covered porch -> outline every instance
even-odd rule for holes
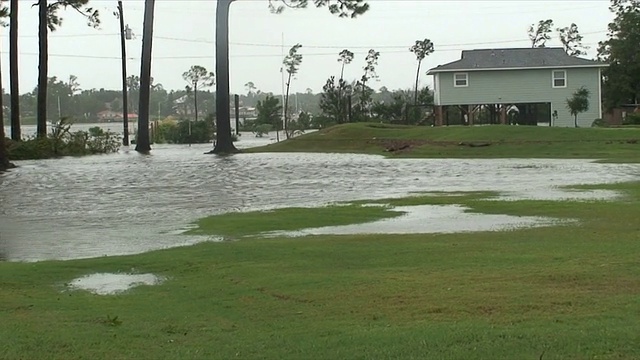
[[[474,104],[452,105],[435,105],[435,126],[464,125],[468,126],[497,124],[508,125],[545,126],[552,126],[554,118],[551,103],[506,103],[502,104]]]

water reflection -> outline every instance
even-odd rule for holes
[[[191,146],[157,145],[150,156],[140,155],[132,151],[109,155],[19,162],[20,168],[0,176],[0,252],[11,260],[65,259],[134,253],[171,246],[191,244],[203,239],[175,234],[199,217],[217,213],[294,206],[313,206],[330,202],[403,196],[417,191],[458,191],[491,190],[505,191],[510,198],[539,198],[558,199],[564,197],[610,196],[607,192],[585,194],[563,192],[554,187],[560,185],[602,183],[640,179],[640,164],[597,164],[580,160],[508,160],[386,159],[374,156],[343,154],[242,154],[230,157],[219,157],[202,154],[211,149],[209,144]],[[247,139],[264,142],[270,139]]]

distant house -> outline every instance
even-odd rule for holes
[[[99,121],[104,121],[108,122],[115,121],[122,121],[123,119],[123,115],[121,111],[120,112],[109,110],[103,110],[105,111],[98,112],[97,115]],[[126,116],[128,116],[128,120],[136,120],[138,119],[138,115],[134,113],[130,113]]]
[[[110,121],[114,120],[119,117],[120,119],[122,118],[122,114],[115,111],[109,110],[105,110],[97,113],[98,120],[101,121]]]
[[[590,92],[590,106],[588,111],[578,116],[578,127],[589,127],[595,119],[602,118],[601,70],[609,65],[601,62],[570,56],[566,54],[563,48],[509,48],[507,49],[486,49],[462,51],[461,59],[429,70],[427,74],[434,76],[434,101],[436,108],[436,125],[448,124],[449,108],[455,107],[461,111],[467,124],[472,125],[479,110],[488,107],[494,109],[499,115],[500,123],[508,123],[507,110],[517,107],[517,116],[521,117],[520,123],[535,125],[542,123],[546,125],[565,127],[574,126],[574,120],[566,106],[566,101],[578,88],[585,86]]]

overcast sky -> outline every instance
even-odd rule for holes
[[[292,85],[292,91],[304,91],[309,88],[318,93],[329,76],[339,74],[338,52],[346,47],[355,53],[355,61],[345,69],[345,78],[354,79],[361,77],[365,54],[371,48],[381,52],[378,69],[379,82],[370,84],[376,89],[383,86],[393,89],[411,87],[415,77],[416,59],[407,49],[418,39],[430,38],[435,46],[436,51],[423,62],[421,84],[432,84],[431,77],[425,75],[427,69],[459,59],[462,49],[528,47],[527,27],[541,19],[552,18],[557,26],[567,26],[575,21],[590,48],[587,58],[594,58],[598,41],[606,39],[607,25],[613,17],[607,0],[495,1],[370,0],[371,10],[357,19],[336,18],[326,8],[318,9],[287,10],[281,15],[270,14],[266,0],[237,0],[232,6],[230,18],[231,92],[246,93],[245,84],[251,80],[262,91],[281,92],[282,82],[280,71],[284,41],[284,51],[296,43],[302,44],[303,62],[299,73]],[[61,28],[50,35],[49,76],[67,79],[72,74],[78,77],[81,88],[120,89],[120,56],[119,23],[113,14],[118,1],[90,0],[91,5],[100,10],[102,22],[100,29],[87,28],[85,19],[73,11],[62,11],[63,23]],[[183,89],[186,84],[181,75],[192,65],[200,65],[214,71],[215,0],[156,0],[152,77],[169,89]],[[29,92],[37,85],[37,7],[30,7],[34,1],[20,1],[20,92]],[[138,36],[127,42],[129,74],[139,75],[144,0],[124,0],[125,21]],[[8,90],[8,28],[4,28],[1,35],[3,87]],[[556,36],[548,45],[560,46]]]

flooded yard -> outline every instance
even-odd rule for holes
[[[607,198],[617,194],[605,191],[587,192],[566,192],[556,188],[563,185],[608,183],[640,179],[640,164],[599,164],[583,160],[505,159],[499,160],[391,159],[368,155],[287,153],[273,154],[243,154],[227,157],[204,155],[212,147],[206,144],[190,146],[156,145],[149,157],[128,150],[110,155],[18,162],[19,168],[0,176],[0,256],[12,261],[34,261],[48,259],[67,259],[137,253],[155,249],[191,244],[209,239],[178,234],[198,218],[223,212],[256,210],[296,206],[316,206],[332,202],[407,196],[413,192],[494,190],[503,192],[503,199],[520,199]],[[461,232],[471,222],[451,208],[439,215],[459,224]],[[238,145],[251,146],[271,141],[267,139],[243,139]]]

